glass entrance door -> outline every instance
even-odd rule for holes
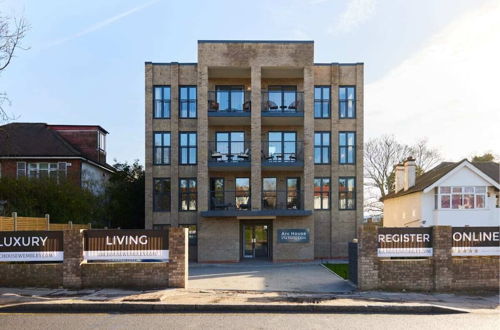
[[[270,258],[269,239],[270,229],[268,225],[259,225],[249,224],[251,225],[243,224],[243,257],[248,259],[261,258]]]

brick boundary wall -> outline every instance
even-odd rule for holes
[[[451,241],[452,228],[448,226],[433,226],[433,257],[417,259],[394,259],[377,257],[377,226],[371,225],[364,225],[359,229],[358,250],[358,289],[363,290],[392,290],[435,291],[443,292],[448,291],[476,291],[494,290],[498,292],[500,288],[500,256],[486,256],[452,257],[451,253],[452,239]]]
[[[187,287],[188,277],[188,228],[169,228],[169,262],[96,262],[88,263],[83,260],[83,245],[84,239],[83,230],[65,230],[63,238],[64,250],[64,261],[60,263],[0,263],[0,286],[9,287],[23,287],[27,286],[57,288],[62,287],[70,289],[95,288],[128,288],[141,289],[164,288],[168,287],[183,288]]]

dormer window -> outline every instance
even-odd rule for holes
[[[458,187],[440,186],[439,191],[438,197],[439,205],[438,203],[440,209],[484,209],[486,201],[486,187],[482,186],[468,186]]]
[[[101,151],[105,152],[105,134],[103,132],[99,131],[98,134],[98,149]]]

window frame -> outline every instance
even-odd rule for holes
[[[338,115],[340,120],[341,119],[356,119],[356,113],[357,109],[356,104],[356,100],[357,94],[356,85],[340,85],[338,91],[339,112]],[[347,95],[348,95],[348,90],[346,90],[346,94],[347,98],[343,100],[340,96],[341,94],[340,92],[341,88],[353,88],[354,92],[354,98],[352,99],[353,105],[353,114],[352,116],[348,116],[347,107],[346,105],[346,116],[342,117],[342,107],[342,103],[346,103],[350,100]]]
[[[313,150],[314,164],[317,165],[326,165],[331,164],[331,156],[332,158],[331,147],[332,143],[331,138],[331,132],[329,131],[316,131],[315,130],[313,139],[314,137],[313,144],[314,142]],[[320,148],[321,150],[321,154],[320,152],[321,158],[321,162],[316,162],[316,156],[315,158],[316,148]],[[323,151],[324,147],[328,149],[328,161],[324,163],[323,156]],[[328,146],[323,145],[323,136],[324,134],[328,134],[329,136],[328,140],[329,142]],[[321,143],[320,145],[316,145],[316,134],[321,134]]]
[[[178,184],[179,204],[179,212],[196,212],[198,209],[198,187],[197,178],[195,177],[188,177],[184,178],[179,178]],[[184,180],[190,181],[194,181],[196,190],[194,193],[190,191],[186,192],[182,192],[181,186],[181,182]],[[184,210],[182,209],[183,195],[187,195],[188,197],[187,201],[188,209]],[[189,205],[191,201],[191,195],[195,193],[194,203],[195,201],[195,208],[190,210]],[[187,185],[190,190],[189,186],[189,181]]]
[[[19,179],[19,177],[27,177],[27,163],[25,162],[16,162],[16,178]],[[19,164],[24,164],[24,169],[21,169],[21,171],[24,171],[24,174],[20,176],[19,173],[20,169],[19,168]]]
[[[338,160],[339,164],[344,165],[355,165],[356,163],[356,131],[340,131],[338,137],[338,148],[339,153],[338,156]],[[349,146],[350,147],[352,147],[353,153],[353,158],[351,162],[349,162],[348,155]],[[351,145],[347,144],[349,140],[348,137],[349,134],[353,134],[353,144]],[[346,153],[346,161],[344,162],[341,161],[341,157],[343,149]],[[341,134],[345,134],[345,138],[346,144],[344,145],[341,144]]]
[[[170,119],[171,117],[171,86],[169,85],[154,85],[153,88],[153,119]],[[157,88],[161,88],[161,99],[158,100],[161,101],[161,106],[160,113],[161,111],[161,116],[156,116],[156,100],[157,102],[156,94],[156,90]],[[165,104],[168,103],[168,114],[169,115],[165,116]],[[165,98],[165,89],[168,88],[168,98],[169,99]]]
[[[439,186],[436,191],[435,196],[437,203],[437,210],[453,211],[474,210],[488,210],[488,186]],[[473,199],[474,203],[473,207],[469,208],[464,207],[464,195],[473,195]],[[459,207],[455,208],[453,206],[453,195],[460,195],[460,203]],[[442,207],[442,197],[447,196],[449,199],[449,207]],[[483,204],[484,206],[480,208],[476,206],[477,204],[477,197],[478,195],[483,197]],[[450,188],[449,192],[441,192],[441,188]],[[464,188],[473,188],[474,192],[466,192]],[[483,188],[485,192],[477,192],[475,188]],[[460,192],[455,191],[453,190],[459,188],[460,188]]]
[[[331,177],[314,177],[313,182],[313,209],[319,211],[331,210],[332,200],[332,188],[331,181],[332,183]],[[316,186],[315,185],[316,180],[321,180],[320,191],[317,193],[319,193],[320,201],[320,208],[316,208],[314,204],[314,199],[316,195],[317,192],[315,190]],[[329,190],[326,192],[323,190],[324,184],[324,180],[328,180],[329,184]],[[328,199],[327,208],[323,208],[324,202],[323,204],[324,196],[326,194]]]
[[[349,211],[356,210],[357,201],[356,190],[356,177],[354,176],[340,176],[338,179],[338,207],[339,211]],[[340,181],[342,180],[347,180],[346,183],[347,191],[341,191],[340,187],[341,187]],[[353,185],[353,190],[351,191],[348,190],[349,184],[349,180],[353,180],[354,184]],[[353,193],[352,194],[352,198],[344,197],[346,198],[341,198],[341,194],[346,194],[347,197],[349,192]],[[353,207],[351,208],[348,207],[349,203],[348,202],[349,198],[353,200]],[[345,199],[345,203],[346,207],[344,208],[341,207],[341,201]]]
[[[314,118],[317,119],[327,119],[331,118],[331,102],[332,98],[331,91],[331,86],[329,85],[315,85],[314,88],[314,102],[313,106]],[[321,102],[321,116],[319,117],[316,116],[315,106],[317,102]],[[316,88],[320,88],[321,90],[321,98],[317,99],[315,94],[316,90]],[[326,100],[328,102],[327,107],[327,116],[324,116],[324,109],[323,104]],[[328,99],[324,99],[324,90],[327,89],[328,91]]]
[[[187,131],[183,132],[179,132],[179,138],[178,142],[179,150],[179,162],[178,160],[179,165],[196,166],[198,162],[198,142],[197,138],[198,136],[196,131]],[[190,163],[190,149],[194,149],[196,150],[195,154],[196,160],[194,163]],[[194,147],[190,145],[190,134],[195,134],[196,139],[195,137],[196,144]],[[183,147],[182,142],[182,135],[187,133],[188,137],[187,136],[188,145]],[[187,150],[187,162],[185,163],[183,162],[182,155],[182,150],[186,148]]]
[[[179,97],[178,108],[179,118],[182,119],[197,119],[197,106],[198,108],[197,94],[198,88],[197,90],[197,85],[180,85],[179,88]],[[187,116],[182,116],[182,106],[183,102],[187,102],[188,106],[187,112]],[[181,97],[183,88],[187,88],[188,92],[187,93],[188,98],[184,99]],[[195,104],[194,109],[194,117],[190,117],[191,104],[193,103]],[[195,92],[194,98],[195,99],[191,98],[190,92],[191,88],[195,88]]]
[[[153,197],[152,202],[153,212],[171,212],[172,208],[172,204],[171,206],[172,200],[171,196],[172,192],[172,181],[170,177],[154,177],[153,180]],[[168,209],[159,209],[156,204],[156,200],[157,194],[155,187],[156,185],[156,181],[165,181],[168,180],[170,187],[169,186],[168,198],[169,202],[168,203]],[[162,195],[167,195],[163,191]]]
[[[170,131],[154,131],[153,134],[153,165],[158,166],[171,165],[172,161],[171,157],[172,141],[172,135]],[[157,146],[155,145],[156,139],[156,135],[161,133],[162,137],[161,138],[162,144],[161,146]],[[164,138],[163,134],[168,134],[169,136],[169,140],[170,142],[168,146],[164,145],[163,146]],[[161,155],[160,162],[157,162],[156,155],[156,151],[157,147],[161,149]],[[168,147],[168,162],[164,163],[163,161],[165,153],[165,149],[167,149]]]

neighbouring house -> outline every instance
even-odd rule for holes
[[[114,168],[106,163],[105,137],[109,133],[101,127],[96,125],[51,125],[43,123],[10,123],[0,127],[0,177],[6,177],[17,178],[21,177],[36,178],[42,178],[47,177],[56,179],[65,178],[79,185],[90,189],[97,194],[102,192],[110,174],[114,172]]]
[[[493,162],[470,162],[466,159],[458,162],[443,162],[417,178],[415,160],[410,157],[402,163],[395,166],[395,190],[383,198],[384,206],[384,227],[424,227],[440,225],[457,226],[500,226],[499,188],[500,190],[499,179],[500,170],[499,163]]]

